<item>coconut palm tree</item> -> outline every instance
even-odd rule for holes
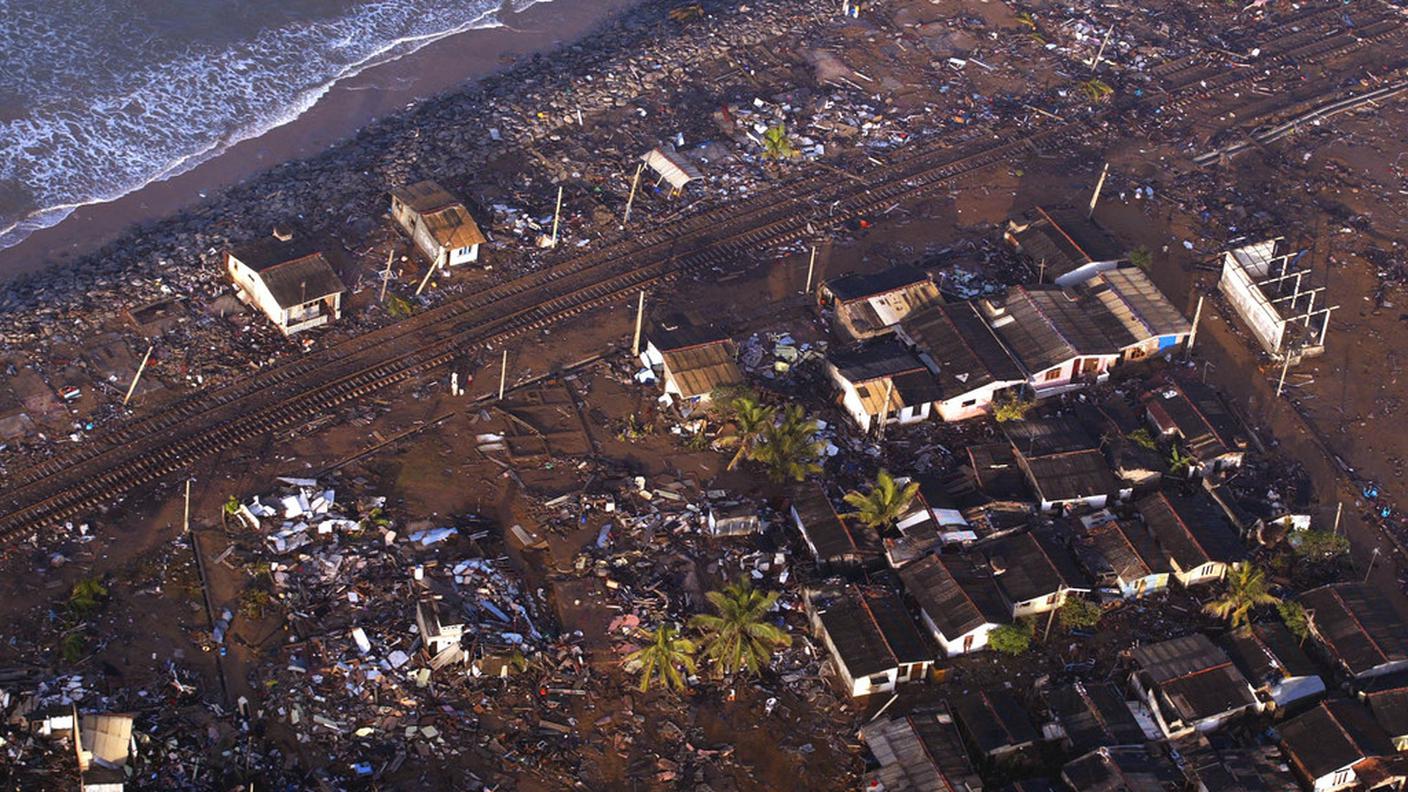
[[[788,136],[786,126],[780,123],[766,129],[763,135],[764,155],[769,159],[777,160],[794,158],[798,156],[799,152]]]
[[[666,625],[661,625],[653,631],[643,635],[651,640],[649,644],[627,656],[623,663],[628,666],[638,662],[641,678],[639,688],[642,692],[648,691],[652,681],[658,679],[667,689],[684,690],[686,686],[686,677],[695,673],[697,668],[694,656],[697,647],[693,641],[680,637],[679,629]]]
[[[1265,571],[1250,564],[1239,564],[1232,568],[1227,578],[1227,589],[1223,596],[1204,605],[1203,612],[1228,621],[1233,628],[1249,622],[1250,612],[1257,607],[1276,604],[1280,602],[1279,598],[1269,592]]]
[[[816,422],[807,418],[802,407],[794,404],[786,406],[781,414],[781,418],[766,427],[762,443],[756,445],[749,457],[767,467],[770,478],[776,483],[804,480],[808,475],[822,471],[819,462],[824,444],[814,439],[819,427]]]
[[[736,445],[736,451],[726,468],[731,471],[744,459],[750,457],[754,449],[774,422],[776,414],[775,408],[758,403],[754,398],[740,397],[733,400],[731,404],[737,434],[727,440],[728,444]]]
[[[844,516],[855,518],[870,528],[883,529],[892,526],[899,518],[905,514],[918,491],[920,485],[916,482],[909,482],[901,487],[887,470],[881,469],[868,493],[849,491],[844,496],[845,502],[851,505],[856,510]]]
[[[770,663],[774,650],[791,645],[791,638],[784,630],[765,621],[766,614],[772,610],[779,596],[778,592],[765,592],[753,588],[750,580],[745,577],[719,591],[707,592],[706,597],[719,615],[701,614],[691,617],[690,626],[705,633],[703,654],[715,663],[715,670],[721,675],[748,671],[757,674]]]
[[[1168,460],[1171,475],[1186,475],[1192,470],[1192,465],[1196,462],[1195,458],[1189,455],[1176,445],[1174,445],[1170,448]]]

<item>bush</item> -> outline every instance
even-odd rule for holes
[[[84,657],[87,651],[87,640],[85,635],[80,629],[65,635],[60,644],[60,652],[64,661],[71,664],[76,663]]]
[[[1152,261],[1152,256],[1150,252],[1147,248],[1141,247],[1127,252],[1127,257],[1131,264],[1141,269],[1146,270],[1150,268]]]
[[[1000,423],[1025,420],[1026,415],[1035,407],[1036,402],[1013,397],[994,403],[994,417]]]
[[[1297,602],[1290,600],[1283,600],[1277,606],[1278,613],[1290,632],[1303,642],[1309,637],[1309,628],[1304,608]]]
[[[994,650],[1010,656],[1017,656],[1023,654],[1029,649],[1032,637],[1030,629],[1024,625],[1013,624],[999,626],[991,631],[988,638],[989,644]]]
[[[77,616],[82,617],[94,612],[107,600],[108,591],[97,578],[87,578],[79,581],[72,587],[68,602],[69,609]]]
[[[1103,610],[1096,604],[1078,597],[1068,599],[1058,611],[1058,618],[1063,628],[1070,629],[1091,629],[1097,626],[1103,615]]]
[[[1310,560],[1320,561],[1331,560],[1347,553],[1349,549],[1349,543],[1346,537],[1332,532],[1320,530],[1293,531],[1289,540],[1297,556]]]

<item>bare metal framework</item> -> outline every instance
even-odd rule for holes
[[[1302,264],[1306,251],[1291,249],[1282,237],[1270,239],[1225,250],[1219,288],[1267,352],[1277,358],[1295,360],[1320,354],[1323,350],[1331,313],[1340,306],[1327,304],[1324,285],[1315,285],[1313,271]]]

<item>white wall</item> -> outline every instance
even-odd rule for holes
[[[921,609],[920,613],[922,621],[940,645],[945,657],[952,657],[967,653],[977,652],[987,647],[989,633],[999,625],[991,623],[986,623],[964,634],[950,639],[942,633],[927,613]],[[964,645],[965,639],[971,635],[973,639],[971,646],[965,650]]]

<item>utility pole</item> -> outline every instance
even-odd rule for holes
[[[501,380],[498,394],[498,398],[501,402],[505,394],[506,380],[506,374],[508,351],[505,349],[502,356],[501,371]]]
[[[436,264],[432,262],[424,278],[423,278],[415,292],[415,296],[420,296],[422,292],[435,272],[436,268]]]
[[[806,283],[803,294],[810,294],[814,271],[814,267],[817,253],[817,245],[812,245],[806,279]]]
[[[395,254],[394,246],[388,253],[388,257],[385,268],[382,274],[382,282],[378,302],[383,303],[389,281],[391,265]]]
[[[1043,645],[1047,642],[1054,619],[1059,608],[1052,608],[1049,614],[1048,620],[1043,634],[1042,641]]]
[[[1044,270],[1046,265],[1046,261],[1044,257],[1040,260],[1039,264],[1038,285],[1044,284]]]
[[[886,425],[890,408],[890,402],[893,392],[893,378],[887,378],[886,385],[885,397],[882,405],[878,430],[878,440],[883,443]]]
[[[563,197],[563,186],[559,185],[558,191],[551,238],[552,247],[556,247],[558,240],[558,235],[560,219],[560,214]]]
[[[1185,350],[1185,358],[1190,358],[1196,338],[1202,310],[1204,302],[1204,296],[1200,294],[1195,310],[1195,315],[1193,319],[1192,326]]]
[[[1343,506],[1343,502],[1341,501],[1337,503],[1337,509],[1333,527],[1332,529],[1332,533],[1338,535],[1340,526]]]
[[[635,325],[632,348],[632,354],[639,357],[640,351],[640,345],[643,322],[643,311],[645,299],[645,291],[642,289],[639,295],[637,315]]]
[[[1363,582],[1367,583],[1375,562],[1380,553],[1379,549],[1377,546],[1373,548],[1370,561],[1364,577]]]
[[[1285,380],[1287,375],[1291,359],[1289,351],[1285,352],[1285,359],[1282,371],[1280,375],[1276,392],[1276,397],[1280,398],[1282,394]]]
[[[145,354],[134,376],[123,400],[123,407],[126,407],[134,393],[139,380],[145,368],[154,349],[154,345],[149,345],[149,348]]]
[[[1105,48],[1113,31],[1113,25],[1108,30],[1095,56],[1090,65],[1092,69],[1092,74],[1097,71]]]
[[[625,210],[624,217],[621,226],[621,230],[624,230],[629,222],[635,195],[637,191],[641,174],[645,163],[641,162],[638,166],[633,178],[627,204]]]
[[[189,519],[190,511],[191,481],[188,477],[185,482],[185,495],[183,521],[183,532],[189,535],[190,527]]]
[[[1099,178],[1090,202],[1088,211],[1087,220],[1092,217],[1108,173],[1110,163],[1106,162]]]

